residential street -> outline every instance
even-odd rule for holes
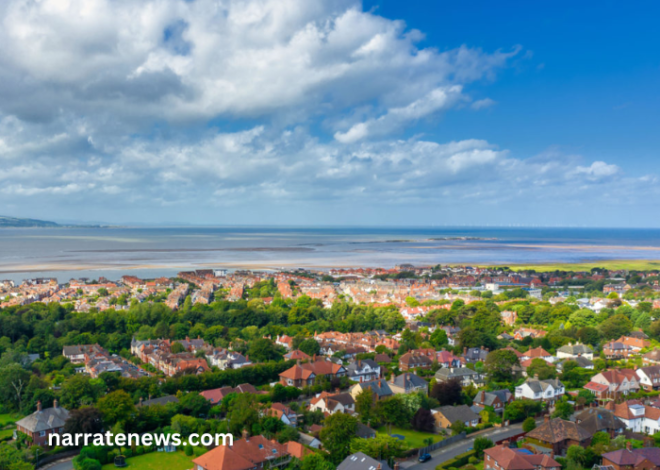
[[[452,445],[430,452],[433,458],[429,461],[424,463],[410,462],[414,464],[407,466],[405,463],[400,466],[409,470],[432,470],[438,465],[448,460],[466,452],[472,447],[476,437],[487,437],[494,442],[505,438],[514,436],[522,432],[522,423],[518,423],[502,428],[492,428],[485,432],[474,435]]]

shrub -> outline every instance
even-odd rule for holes
[[[192,456],[193,454],[193,447],[189,444],[185,446],[185,455],[188,456]]]

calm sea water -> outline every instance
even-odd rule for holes
[[[29,277],[54,276],[63,281],[76,277],[105,277],[115,279],[126,273],[147,277],[159,275],[172,275],[183,269],[218,267],[278,268],[283,267],[390,266],[400,263],[426,264],[449,263],[482,264],[507,264],[586,261],[612,259],[660,259],[660,229],[450,228],[289,228],[223,227],[208,228],[0,229],[0,278],[19,280]]]

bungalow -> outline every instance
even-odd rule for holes
[[[606,432],[612,438],[622,433],[626,430],[626,426],[624,422],[615,415],[613,411],[592,406],[575,415],[575,422],[593,435],[597,432]]]
[[[523,353],[519,358],[521,363],[525,361],[539,358],[544,360],[550,363],[554,362],[555,358],[541,347],[531,348],[527,351]]]
[[[583,344],[577,343],[579,344],[573,344],[565,345],[557,349],[556,357],[560,359],[565,358],[570,358],[583,357],[593,361],[593,350],[588,346]]]
[[[331,394],[327,392],[323,392],[310,401],[310,410],[313,411],[319,410],[330,415],[340,412],[341,413],[353,413],[355,410],[355,401],[353,397],[350,393],[341,393]]]
[[[628,442],[625,449],[621,449],[602,454],[602,467],[611,467],[615,470],[657,470],[660,466],[660,448],[648,447],[633,449],[632,444]]]
[[[526,439],[532,439],[542,446],[550,449],[556,455],[565,455],[566,451],[570,446],[575,445],[582,447],[586,447],[590,445],[592,436],[589,432],[574,422],[568,421],[559,418],[551,419],[546,415],[543,423],[533,430],[526,434]]]
[[[256,470],[266,468],[274,468],[285,467],[292,460],[286,445],[280,444],[275,440],[269,440],[262,436],[250,436],[244,435],[243,439],[235,441],[233,445],[220,445],[193,460],[195,470]]]
[[[476,427],[479,423],[480,417],[471,408],[466,405],[460,405],[456,406],[444,406],[431,410],[436,422],[436,430],[450,428],[455,422],[460,421],[467,427]]]

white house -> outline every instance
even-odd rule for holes
[[[369,359],[358,360],[350,364],[346,367],[349,379],[358,382],[366,382],[378,379],[381,373],[381,368],[379,364],[374,361]]]
[[[355,412],[355,401],[352,396],[348,393],[329,394],[328,392],[323,392],[311,400],[309,408],[312,411],[320,410],[324,413],[333,414],[338,412],[351,414]]]
[[[660,366],[656,365],[652,366],[647,366],[634,370],[639,380],[639,385],[647,391],[656,390],[660,388]]]
[[[565,394],[565,387],[558,379],[540,380],[536,379],[529,379],[515,389],[515,399],[527,399],[539,401],[545,401],[552,404],[552,403]]]
[[[653,407],[643,405],[640,401],[634,400],[615,405],[610,405],[611,409],[613,407],[614,415],[623,421],[627,429],[640,433],[654,434],[660,430],[660,409]]]
[[[593,361],[593,351],[590,347],[583,344],[569,344],[561,347],[557,349],[556,355],[558,359],[571,359],[577,357],[583,357]]]

